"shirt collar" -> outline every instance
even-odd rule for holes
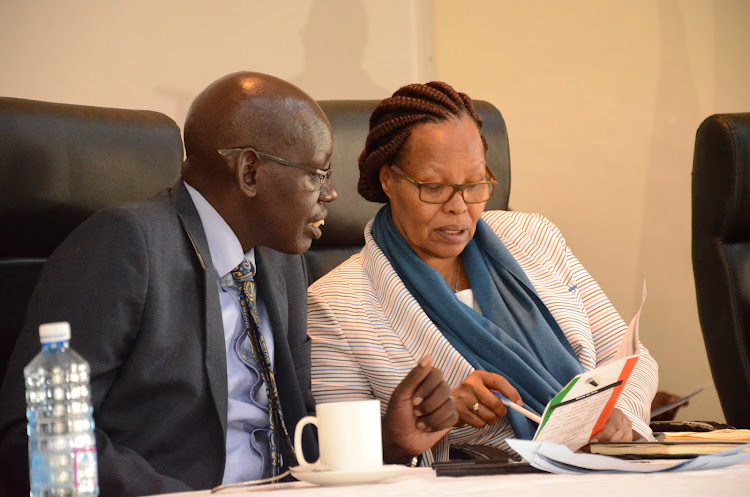
[[[243,253],[241,245],[236,235],[223,218],[205,198],[194,188],[183,180],[186,187],[197,210],[208,242],[212,262],[219,278],[227,274],[240,264],[244,258],[255,266],[254,249],[250,249],[247,253]]]

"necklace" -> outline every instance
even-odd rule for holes
[[[461,265],[462,261],[460,256],[458,257],[457,266],[457,272],[454,287],[454,293],[458,292],[458,287],[461,271]]]

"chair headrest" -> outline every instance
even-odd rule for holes
[[[3,227],[3,235],[0,239],[0,257],[47,257],[78,224],[103,207],[147,199],[162,189],[173,185],[180,175],[183,153],[179,127],[167,116],[157,112],[64,104],[0,97],[0,223]],[[357,192],[359,173],[357,162],[369,130],[369,118],[380,100],[331,100],[319,102],[331,122],[334,136],[333,168],[338,200],[330,205],[322,238],[315,241],[314,246],[363,246],[363,228],[382,205],[364,200]],[[510,164],[507,131],[501,113],[489,102],[475,101],[475,107],[483,120],[482,132],[488,143],[487,164],[499,182],[495,192],[486,209],[507,209],[510,189]]]
[[[180,175],[183,153],[179,127],[166,115],[150,111],[116,109],[55,103],[0,97],[0,224],[2,231],[0,238],[0,257],[47,257],[76,226],[96,211],[104,207],[149,198],[162,189],[173,185]]]
[[[740,241],[750,241],[750,113],[716,114],[705,119],[697,130],[694,155],[692,187],[693,205],[693,226],[694,236],[717,239],[727,242]]]
[[[328,117],[333,129],[334,139],[334,150],[332,160],[334,171],[333,179],[338,193],[338,200],[328,205],[329,211],[322,237],[314,242],[314,247],[333,246],[360,246],[364,244],[363,229],[367,222],[374,217],[382,204],[367,201],[357,194],[357,185],[359,177],[358,158],[363,149],[369,129],[369,118],[380,100],[330,100],[318,102]],[[483,120],[482,133],[488,142],[487,165],[498,181],[498,185],[493,196],[487,204],[486,209],[507,209],[510,191],[510,162],[507,132],[502,115],[492,104],[484,101],[474,101],[475,107]]]

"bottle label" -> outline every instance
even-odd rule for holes
[[[82,449],[73,449],[74,463],[74,472],[75,488],[86,487],[97,481],[96,447],[91,447]]]

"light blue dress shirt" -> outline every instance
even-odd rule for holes
[[[230,273],[245,258],[255,266],[254,249],[244,253],[237,237],[222,217],[197,190],[185,183],[187,189],[199,214],[208,243],[212,262],[215,269],[223,323],[227,363],[228,405],[227,414],[226,461],[222,484],[227,484],[263,478],[270,475],[270,429],[266,388],[251,350],[234,281]],[[257,303],[263,337],[273,366],[274,346],[271,325],[261,296],[257,294]]]

